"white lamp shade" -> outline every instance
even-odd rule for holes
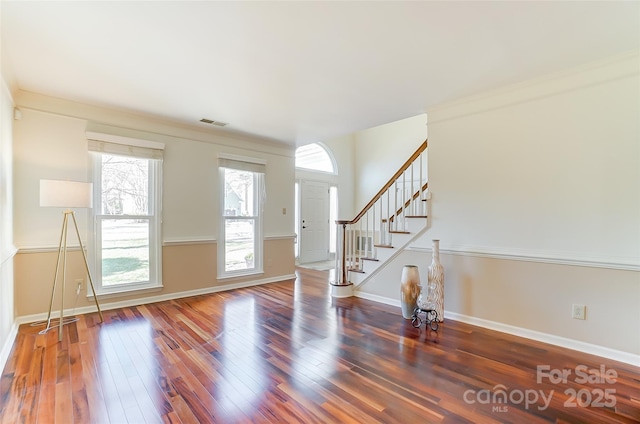
[[[40,207],[47,207],[82,208],[92,208],[92,202],[93,184],[91,183],[69,181],[53,180],[40,180]]]

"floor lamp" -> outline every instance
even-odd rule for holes
[[[47,320],[47,328],[40,333],[45,333],[52,328],[51,323],[51,316],[61,262],[62,260],[62,289],[58,340],[62,342],[62,327],[64,323],[64,297],[66,278],[67,236],[70,217],[75,229],[87,274],[101,322],[104,321],[91,276],[84,247],[81,240],[74,212],[71,208],[92,208],[92,183],[52,180],[40,180],[40,207],[59,207],[66,208],[63,212],[63,220],[50,303]]]

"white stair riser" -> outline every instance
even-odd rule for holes
[[[383,266],[388,260],[396,255],[399,251],[403,249],[414,240],[415,236],[427,226],[427,218],[410,218],[406,220],[412,233],[408,234],[400,234],[402,233],[391,234],[391,244],[394,248],[375,247],[375,253],[378,261],[363,261],[362,268],[365,273],[349,272],[349,280],[356,286],[367,279],[374,271]]]

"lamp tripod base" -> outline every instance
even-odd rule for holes
[[[59,327],[59,318],[53,318],[48,321],[44,321],[33,323],[32,322],[31,326],[38,326],[47,323],[47,327],[44,329],[38,332],[38,334],[43,335],[49,332],[49,330],[56,328],[54,327]],[[79,321],[79,317],[71,316],[69,317],[64,317],[62,324],[63,326],[75,322]]]
[[[50,304],[47,319],[47,327],[39,333],[44,334],[53,328],[57,326],[59,330],[58,340],[62,342],[62,326],[79,320],[75,317],[64,317],[64,299],[66,276],[67,237],[69,216],[71,216],[75,229],[88,278],[97,310],[100,317],[100,322],[104,322],[103,317],[93,283],[84,248],[80,236],[76,220],[74,211],[70,210],[65,210],[64,214],[61,234],[52,291]],[[60,317],[57,319],[57,323],[52,325],[53,320],[51,316],[60,267],[61,259],[62,261],[62,280]]]

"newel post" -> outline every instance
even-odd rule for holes
[[[346,241],[348,221],[337,220],[336,223],[337,227],[336,248],[336,257],[335,268],[333,272],[333,277],[330,282],[331,286],[331,295],[334,297],[349,297],[353,295],[353,284],[348,281],[348,274],[346,262],[347,251],[346,253],[347,244]]]

